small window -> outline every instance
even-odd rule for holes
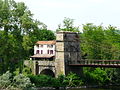
[[[48,48],[52,48],[54,46],[52,45],[47,45]]]
[[[50,50],[50,54],[53,54],[53,50]]]
[[[47,54],[49,54],[49,50],[47,50]]]
[[[43,46],[44,45],[40,45],[38,46],[42,48]]]
[[[43,50],[41,50],[41,54],[43,54]]]
[[[36,54],[39,54],[39,50],[36,50]]]

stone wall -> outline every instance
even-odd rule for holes
[[[54,75],[56,72],[55,65],[55,61],[46,61],[32,60],[33,61],[29,60],[25,60],[24,63],[24,65],[29,66],[27,67],[31,68],[33,74],[35,75],[40,74],[43,70],[48,69],[52,71],[53,71]]]
[[[80,41],[79,34],[75,32],[58,32],[56,38],[56,56],[55,60],[56,64],[55,63],[56,73],[57,75],[62,74],[66,75],[67,74],[70,72],[76,72],[78,75],[78,72],[80,72],[83,70],[79,67],[73,67],[69,66],[69,62],[70,63],[78,64],[81,59],[80,50]]]
[[[46,69],[49,69],[53,71],[53,73],[56,73],[55,65],[55,61],[38,61],[38,64],[39,70],[38,74],[42,73],[40,72]]]

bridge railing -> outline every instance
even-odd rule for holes
[[[86,60],[74,61],[69,61],[69,64],[74,64],[87,65],[120,65],[120,60],[92,60],[84,59]]]

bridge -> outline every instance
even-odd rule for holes
[[[33,74],[42,74],[49,75],[55,77],[56,77],[61,74],[66,75],[71,72],[78,74],[76,75],[81,75],[82,72],[83,74],[83,68],[81,67],[99,67],[116,68],[120,68],[120,60],[92,60],[82,59],[81,54],[80,45],[80,41],[79,34],[74,32],[57,32],[56,35],[56,42],[55,47],[56,45],[55,52],[55,58],[52,60],[41,60],[43,59],[38,60],[34,60],[30,61],[30,60],[23,63],[27,63],[25,65],[31,68]]]
[[[74,66],[87,67],[102,67],[115,68],[120,68],[120,60],[88,60],[84,59],[86,60],[81,60],[77,62],[73,61],[68,62],[69,67],[70,66]]]

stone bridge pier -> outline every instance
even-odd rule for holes
[[[69,64],[70,62],[74,62],[75,64],[79,64],[81,59],[80,44],[80,42],[79,33],[73,32],[57,32],[56,37],[56,56],[55,60],[56,76],[57,76],[61,74],[66,75],[71,72],[76,73],[78,75],[82,75],[82,68],[78,66],[70,66]]]

